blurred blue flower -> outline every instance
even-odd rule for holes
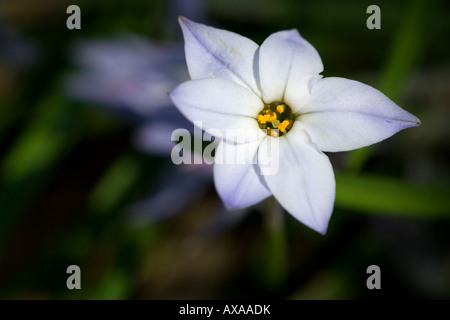
[[[139,118],[154,116],[160,108],[172,106],[167,94],[176,85],[179,80],[188,78],[187,70],[184,64],[184,58],[182,45],[178,43],[157,43],[136,35],[127,35],[116,38],[85,40],[76,43],[71,54],[73,62],[81,68],[81,70],[69,76],[66,82],[69,93],[79,99],[99,104],[130,113]]]
[[[184,56],[184,49],[182,43],[157,43],[136,35],[129,35],[111,39],[85,40],[75,44],[71,57],[79,69],[68,75],[65,80],[65,88],[68,94],[77,100],[90,102],[107,108],[136,123],[137,127],[133,142],[139,150],[152,154],[169,157],[175,142],[171,141],[172,131],[182,127],[193,133],[193,126],[171,103],[168,94],[178,84],[189,79]],[[190,204],[204,196],[211,187],[213,181],[212,166],[206,164],[176,165],[169,163],[161,172],[150,197],[130,206],[128,212],[138,221],[155,221],[168,218],[178,213]],[[223,221],[219,224],[224,226],[237,219],[239,211],[228,215],[229,219],[224,218],[225,209],[219,203],[216,218],[206,223],[218,231],[217,221]]]
[[[174,88],[181,79],[188,79],[182,44],[176,42],[166,43],[157,43],[136,35],[128,35],[109,39],[83,40],[75,44],[71,56],[73,61],[80,69],[66,77],[65,82],[66,91],[75,99],[92,103],[105,107],[127,119],[131,120],[138,125],[134,141],[137,147],[145,152],[165,156],[169,155],[174,144],[171,140],[171,133],[178,128],[192,128],[190,124],[172,104],[167,93]]]

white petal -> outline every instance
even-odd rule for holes
[[[265,185],[263,178],[260,176],[256,162],[257,160],[257,152],[258,146],[261,140],[256,141],[246,144],[233,145],[225,142],[221,142],[216,149],[214,169],[214,180],[217,192],[222,200],[228,208],[243,208],[257,203],[265,199],[271,194]],[[240,159],[232,156],[233,154],[247,161],[235,161],[234,164],[226,161],[221,161],[224,159],[230,159],[230,156],[236,160]]]
[[[260,91],[256,82],[254,72],[254,61],[255,53],[259,46],[251,40],[247,38],[232,32],[211,27],[191,21],[181,16],[179,20],[184,35],[186,58],[191,79],[218,78],[232,80],[239,84],[247,87],[260,97]]]
[[[303,96],[309,93],[309,83],[311,79],[319,77],[319,73],[323,71],[323,65],[319,55],[312,45],[302,38],[297,30],[293,29],[292,30],[277,32],[268,37],[261,46],[259,52],[259,76],[261,88],[263,95],[263,100],[267,103],[284,100],[294,108],[300,108],[301,105],[297,106],[298,102],[304,101]]]
[[[378,90],[359,82],[341,78],[325,78],[316,82],[312,90],[311,105],[312,107],[310,113],[301,115],[299,119],[315,144],[322,150],[333,152],[350,150],[363,147],[381,141],[406,128],[419,125],[420,120],[398,106]]]
[[[240,135],[242,139],[249,138],[244,141],[250,141],[265,135],[258,126],[256,119],[257,114],[263,107],[262,101],[251,91],[229,80],[217,79],[205,79],[201,80],[193,80],[182,83],[170,93],[170,97],[179,110],[192,122],[201,122],[202,130],[210,130],[215,129],[219,131],[218,136],[232,139]]]
[[[315,148],[313,144],[309,142],[309,138],[299,125],[294,125],[289,133],[280,138],[267,137],[270,139],[279,139],[279,171],[275,174],[263,176],[270,190],[274,196],[285,209],[297,219],[309,227],[323,234],[326,232],[329,220],[333,209],[335,194],[335,181],[332,167],[327,156]],[[264,160],[267,144],[261,143],[258,153],[259,162]]]

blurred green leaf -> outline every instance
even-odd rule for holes
[[[140,175],[140,170],[139,163],[129,156],[125,156],[117,160],[108,170],[100,180],[92,192],[90,198],[89,203],[93,211],[101,213],[109,212],[115,208],[118,203],[135,184]]]
[[[20,217],[19,212],[35,194],[39,184],[48,172],[62,157],[65,151],[70,150],[83,133],[79,127],[76,113],[68,101],[58,93],[48,94],[35,108],[28,112],[29,120],[23,130],[8,150],[0,163],[0,250],[3,239],[11,229],[11,225]]]
[[[408,78],[416,66],[422,52],[424,28],[426,23],[425,19],[425,15],[427,7],[427,1],[423,0],[414,0],[404,15],[403,21],[396,36],[393,41],[392,47],[388,53],[386,61],[380,77],[378,89],[387,96],[395,101],[399,100],[402,94]],[[352,172],[359,172],[367,161],[370,156],[372,147],[367,147],[352,151],[349,155],[349,159],[348,170]]]
[[[19,137],[1,164],[1,174],[3,179],[8,183],[16,182],[31,174],[48,167],[60,156],[63,150],[72,145],[68,142],[73,139],[73,132],[68,130],[68,125],[73,119],[73,114],[68,106],[66,101],[60,95],[51,95],[38,106],[35,111],[35,116]]]
[[[289,298],[293,300],[331,300],[354,299],[353,289],[349,282],[348,276],[344,273],[332,269],[330,270],[324,270],[319,272]]]
[[[389,177],[384,177],[373,175],[355,175],[336,173],[336,179],[337,183],[336,206],[347,209],[366,211],[374,213],[387,214],[425,218],[433,218],[450,217],[450,186],[444,186],[417,184],[403,180]]]
[[[117,300],[126,299],[128,294],[130,290],[131,282],[128,275],[124,272],[119,269],[113,269],[105,275],[103,279],[97,289],[97,292],[90,297],[90,299],[109,300]]]
[[[411,2],[411,5],[405,14],[404,19],[388,55],[387,60],[382,71],[379,82],[379,89],[391,99],[396,100],[400,97],[406,84],[408,78],[417,64],[423,50],[424,30],[426,23],[425,19],[427,10],[427,1],[423,0],[416,0]]]

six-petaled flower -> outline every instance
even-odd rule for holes
[[[385,139],[403,129],[421,124],[419,119],[401,108],[376,89],[356,81],[336,77],[324,78],[320,75],[323,69],[321,58],[315,49],[295,29],[273,33],[259,46],[251,40],[235,33],[195,23],[185,18],[179,18],[184,35],[186,60],[191,80],[180,85],[170,93],[173,102],[191,122],[201,121],[204,129],[216,129],[217,135],[221,140],[216,151],[216,157],[221,155],[229,147],[236,148],[236,153],[245,153],[258,160],[256,165],[251,161],[244,164],[214,163],[214,178],[217,192],[227,206],[233,208],[247,207],[273,195],[287,211],[304,224],[321,233],[326,232],[334,204],[335,194],[335,181],[332,167],[328,158],[323,152],[345,151],[367,146]],[[267,155],[271,139],[279,139],[279,169],[276,174],[265,174],[263,166],[259,165]],[[234,136],[231,142],[225,134],[226,129],[245,130],[252,133],[245,140]]]

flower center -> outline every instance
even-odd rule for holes
[[[282,102],[276,101],[269,104],[265,104],[263,109],[259,113],[256,119],[260,128],[263,130],[266,130],[267,135],[275,137],[284,135],[291,129],[293,124],[295,120],[295,116],[289,106]]]

